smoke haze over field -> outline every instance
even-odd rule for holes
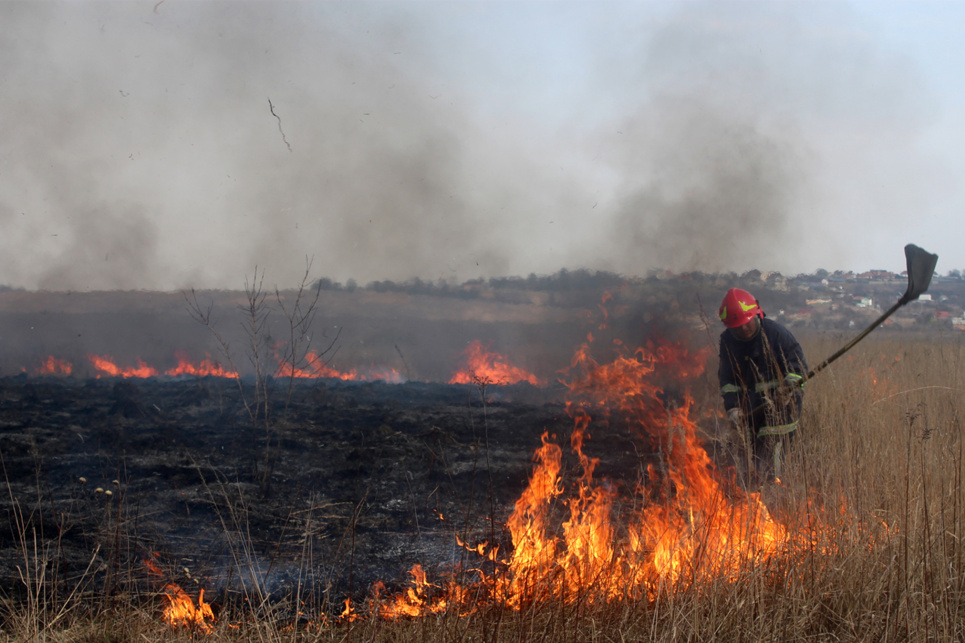
[[[711,271],[759,268],[794,273],[828,269],[903,268],[903,243],[914,242],[942,255],[944,269],[965,265],[955,238],[965,197],[951,168],[962,166],[964,97],[956,80],[965,49],[950,36],[957,7],[945,4],[513,2],[152,2],[0,3],[0,224],[0,284],[52,290],[238,288],[257,265],[272,283],[294,284],[313,255],[313,274],[339,280],[466,279],[583,267],[637,275],[656,268]]]

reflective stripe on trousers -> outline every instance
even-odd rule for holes
[[[797,419],[796,421],[782,425],[764,426],[759,429],[757,433],[757,437],[760,438],[767,436],[776,436],[788,434],[796,430],[798,423]]]

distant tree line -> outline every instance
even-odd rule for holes
[[[554,292],[597,291],[617,288],[626,283],[629,278],[607,271],[592,271],[584,269],[569,270],[562,269],[552,275],[539,275],[532,273],[526,277],[515,276],[471,279],[458,285],[444,280],[428,281],[417,277],[405,281],[379,280],[370,282],[364,286],[364,290],[375,292],[398,292],[402,293],[469,298],[479,297],[482,292],[487,290],[496,291],[505,290],[543,292]],[[350,278],[345,285],[327,278],[321,278],[313,286],[322,290],[353,292],[358,289],[357,283]]]
[[[642,292],[665,297],[684,291],[697,293],[709,302],[731,287],[740,287],[755,293],[769,292],[768,299],[772,308],[795,310],[804,306],[805,292],[815,292],[829,289],[837,291],[845,284],[851,295],[890,298],[903,289],[893,283],[898,274],[882,281],[868,281],[891,275],[885,271],[870,271],[859,276],[852,272],[819,269],[812,273],[786,277],[777,272],[748,271],[740,274],[733,272],[706,273],[697,271],[678,273],[656,269],[643,276],[630,277],[612,272],[583,269],[562,269],[552,274],[479,278],[457,283],[441,279],[434,281],[414,278],[403,281],[379,280],[360,286],[351,278],[344,284],[328,278],[319,279],[313,286],[321,290],[353,292],[359,290],[381,293],[396,293],[465,299],[480,298],[514,304],[538,303],[553,306],[595,306],[603,291],[620,292],[631,299]],[[936,276],[933,284],[936,291],[944,283],[952,286],[965,280],[962,270],[952,269],[944,276]]]

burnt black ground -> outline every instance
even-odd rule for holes
[[[0,504],[0,585],[20,597],[40,574],[61,593],[78,587],[92,595],[136,595],[158,590],[166,581],[205,589],[208,600],[225,601],[244,596],[278,598],[298,594],[302,600],[333,606],[346,596],[363,597],[378,580],[390,589],[402,587],[414,562],[434,575],[482,564],[456,544],[457,534],[473,543],[496,540],[507,553],[510,544],[503,523],[527,483],[543,431],[555,436],[567,455],[572,421],[565,413],[562,387],[542,389],[523,384],[507,387],[421,383],[296,382],[289,401],[286,380],[269,383],[270,420],[252,419],[245,405],[255,402],[253,380],[241,392],[235,380],[214,378],[82,379],[18,377],[0,379],[0,446],[5,482]],[[643,456],[627,435],[607,431],[594,436],[586,450],[602,459],[596,474],[631,488],[640,479]],[[574,462],[566,460],[569,481],[580,473]]]

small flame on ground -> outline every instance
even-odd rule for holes
[[[163,572],[159,566],[153,561],[157,558],[157,554],[152,554],[152,559],[143,559],[142,562],[147,570],[149,574],[159,577],[163,577]]]
[[[141,359],[137,359],[138,367],[123,368],[114,363],[113,359],[108,356],[89,355],[88,359],[92,365],[98,372],[97,378],[102,374],[113,377],[133,378],[144,378],[157,376],[158,372],[157,369],[147,365]]]
[[[189,358],[183,353],[179,351],[174,355],[178,360],[178,365],[165,371],[165,375],[172,376],[184,375],[207,376],[230,378],[236,378],[240,375],[236,372],[225,368],[215,361],[208,355],[201,362],[196,364],[191,362]]]
[[[174,628],[185,628],[198,631],[205,634],[209,634],[213,631],[214,615],[210,605],[204,601],[204,589],[199,590],[198,602],[196,607],[191,599],[177,584],[168,584],[165,588],[165,597],[169,604],[164,608],[163,620]]]
[[[481,341],[473,340],[462,354],[462,364],[449,380],[450,384],[486,383],[501,385],[512,384],[525,381],[535,386],[542,386],[541,381],[532,373],[522,368],[512,365],[504,356],[486,349]]]
[[[59,359],[49,355],[42,363],[40,367],[34,370],[36,375],[61,375],[66,376],[71,374],[73,370],[73,365],[68,361],[63,359]]]
[[[467,595],[465,588],[455,583],[450,583],[443,588],[429,583],[425,572],[420,564],[414,564],[409,573],[411,577],[409,588],[403,593],[381,601],[379,595],[383,589],[381,583],[376,584],[375,591],[379,614],[384,618],[393,619],[404,617],[415,617],[443,613],[451,606],[465,606]]]
[[[352,380],[357,379],[357,372],[353,369],[344,372],[331,367],[325,363],[323,357],[314,351],[307,351],[303,361],[305,366],[297,366],[276,356],[280,364],[274,377],[283,378],[291,377],[308,379],[321,378],[328,378],[346,380]]]
[[[276,346],[276,359],[280,363],[274,377],[281,378],[315,379],[324,378],[337,379],[345,381],[384,381],[390,383],[402,383],[406,379],[397,371],[389,367],[374,367],[361,371],[353,368],[346,371],[342,371],[333,367],[326,363],[323,357],[314,351],[308,351],[302,361],[302,366],[294,365],[280,356]]]
[[[360,618],[362,616],[356,612],[352,606],[350,598],[346,598],[344,602],[344,608],[338,618],[344,622],[352,622]]]

